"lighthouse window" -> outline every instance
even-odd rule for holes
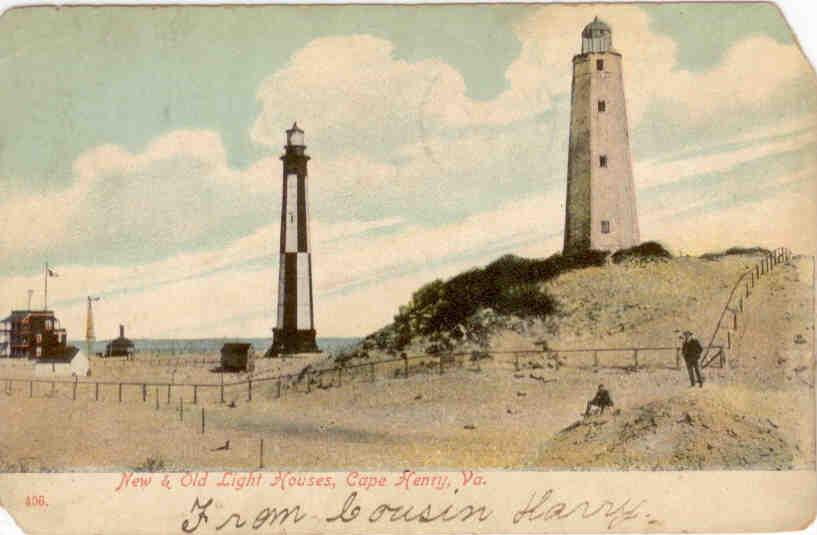
[[[601,233],[606,234],[610,233],[610,222],[606,220],[602,220],[604,221],[601,221]]]
[[[599,158],[599,163],[600,167],[605,168],[607,167],[607,156],[605,155],[601,155]]]
[[[604,69],[604,60],[599,59],[599,60],[596,61],[596,65],[597,71],[603,71]]]
[[[600,112],[601,113],[606,111],[606,101],[602,100],[599,100],[598,103],[598,112]]]

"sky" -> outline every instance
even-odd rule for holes
[[[95,308],[97,338],[115,337],[121,322],[132,337],[268,337],[275,322],[283,131],[296,121],[307,133],[316,326],[319,336],[360,336],[385,325],[421,284],[485,264],[506,253],[544,258],[562,246],[572,57],[579,50],[581,28],[597,15],[612,26],[614,47],[622,53],[641,238],[660,241],[677,254],[696,254],[737,245],[785,246],[812,255],[817,247],[817,80],[779,12],[771,4],[652,4],[648,5],[318,6],[237,7],[27,8],[8,11],[0,19],[0,258],[0,309],[25,308],[28,289],[34,289],[33,306],[43,306],[42,265],[47,260],[60,276],[49,279],[49,303],[73,338],[83,337],[87,294],[101,297]]]

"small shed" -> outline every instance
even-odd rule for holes
[[[124,335],[124,325],[119,325],[120,332],[120,336],[106,345],[105,355],[106,357],[119,356],[123,356],[128,357],[133,355],[135,351],[134,343]]]
[[[40,377],[68,377],[75,376],[79,377],[88,376],[90,369],[90,363],[86,354],[78,348],[74,346],[67,346],[61,355],[47,356],[36,360],[34,364],[34,375]]]
[[[222,369],[234,371],[246,371],[250,372],[254,371],[254,367],[255,351],[251,344],[247,343],[226,343],[222,346],[221,353],[221,365]]]

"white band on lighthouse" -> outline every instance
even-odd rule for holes
[[[299,330],[312,328],[312,322],[310,276],[310,253],[297,253],[297,327]]]

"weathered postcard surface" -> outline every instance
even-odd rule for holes
[[[39,7],[10,10],[0,20],[0,503],[25,533],[467,533],[760,531],[802,529],[815,515],[814,283],[817,246],[817,77],[774,4],[668,4],[171,7]]]

